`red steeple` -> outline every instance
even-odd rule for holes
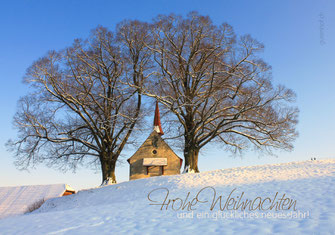
[[[156,106],[154,120],[154,129],[158,134],[163,135],[164,133],[161,126],[160,116],[158,104],[158,101],[156,101]]]

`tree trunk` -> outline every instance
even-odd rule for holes
[[[199,173],[198,164],[198,159],[199,149],[192,147],[188,148],[185,148],[184,152],[184,156],[185,160],[184,169],[183,173]]]
[[[112,154],[102,154],[104,155],[100,157],[101,166],[102,174],[102,184],[100,185],[106,185],[115,184],[116,182],[115,172],[116,162],[113,157]]]

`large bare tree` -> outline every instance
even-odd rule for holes
[[[101,165],[103,182],[108,183],[116,182],[115,175],[116,162],[141,116],[143,94],[157,99],[171,112],[178,124],[174,128],[180,131],[184,141],[185,172],[198,172],[198,157],[200,149],[210,143],[217,141],[224,143],[227,148],[234,151],[242,150],[252,146],[262,150],[282,149],[289,150],[293,148],[292,143],[296,137],[297,108],[291,105],[295,97],[293,92],[283,86],[274,86],[271,81],[271,68],[260,58],[259,54],[264,46],[248,35],[237,38],[229,24],[214,25],[209,18],[193,12],[185,18],[173,15],[159,16],[150,24],[137,21],[125,21],[118,25],[115,35],[101,27],[94,30],[90,39],[86,41],[76,40],[73,46],[63,51],[53,52],[35,62],[28,70],[25,81],[33,86],[34,92],[22,98],[19,103],[20,107],[13,121],[19,131],[18,138],[7,143],[17,156],[17,164],[22,167],[26,167],[34,163],[47,160],[51,163],[63,163],[74,167],[92,155],[92,161],[99,161]]]
[[[252,146],[262,150],[281,149],[289,150],[293,148],[292,141],[297,137],[296,127],[298,109],[290,105],[295,96],[293,92],[283,86],[273,86],[271,80],[271,68],[258,56],[264,46],[248,35],[237,38],[234,33],[232,27],[227,24],[223,24],[219,26],[214,25],[209,18],[192,12],[185,18],[173,15],[156,17],[151,30],[153,43],[147,46],[152,50],[157,74],[153,88],[147,87],[146,94],[156,98],[173,113],[181,127],[184,144],[185,172],[199,172],[198,165],[198,155],[201,148],[213,141],[220,141],[231,150],[237,151]]]
[[[8,141],[8,145],[15,153],[17,158],[16,163],[20,168],[25,168],[35,163],[45,161],[51,164],[58,164],[62,167],[76,167],[78,163],[83,163],[87,158],[91,162],[96,162],[101,165],[102,177],[103,184],[116,183],[115,168],[119,156],[141,116],[142,93],[140,89],[147,76],[149,56],[140,42],[145,39],[146,32],[145,23],[138,27],[136,22],[126,22],[118,28],[117,36],[105,28],[99,27],[93,30],[88,40],[76,40],[70,48],[57,52],[53,51],[35,62],[27,71],[24,81],[31,85],[33,91],[19,100],[19,108],[14,118],[14,122],[19,132],[17,139]],[[128,40],[131,35],[132,41]],[[134,33],[139,38],[134,37]]]

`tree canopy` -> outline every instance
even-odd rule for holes
[[[297,135],[296,129],[298,109],[290,104],[295,98],[294,92],[281,85],[273,86],[271,79],[271,67],[262,60],[259,55],[265,47],[249,35],[237,37],[230,25],[224,24],[217,26],[213,24],[209,17],[199,15],[198,13],[192,12],[185,18],[173,15],[156,17],[151,31],[153,43],[149,46],[152,50],[157,74],[154,78],[157,85],[154,89],[147,88],[147,95],[158,98],[176,118],[181,127],[181,133],[184,138],[185,171],[198,172],[198,156],[200,149],[209,143],[215,141],[223,142],[230,150],[241,151],[251,146],[264,150],[279,149],[291,150],[293,147],[292,143]]]
[[[115,172],[116,162],[143,115],[143,96],[153,97],[162,104],[176,122],[175,128],[183,138],[183,149],[185,161],[184,172],[198,172],[198,157],[200,149],[210,143],[221,142],[231,151],[241,151],[253,146],[261,150],[271,151],[273,149],[291,150],[297,134],[296,129],[298,110],[292,103],[295,99],[295,93],[282,85],[273,86],[271,68],[260,56],[264,46],[249,35],[237,37],[229,24],[214,25],[210,18],[191,11],[186,17],[172,15],[160,15],[151,22],[131,21],[124,21],[119,24],[114,32],[102,27],[95,28],[87,40],[75,40],[72,46],[60,51],[51,51],[45,56],[35,61],[27,71],[24,81],[31,85],[31,92],[20,99],[18,110],[13,121],[18,131],[17,139],[8,141],[8,147],[16,153],[18,166],[25,167],[38,162],[47,161],[51,164],[60,164],[73,167],[91,156],[91,162],[100,162],[103,183],[116,183]]]
[[[118,158],[140,117],[142,98],[140,87],[144,81],[147,68],[147,57],[136,41],[134,45],[127,44],[126,37],[120,33],[116,36],[105,28],[99,27],[93,30],[88,40],[75,40],[72,46],[60,51],[51,51],[45,56],[37,60],[27,71],[24,81],[31,85],[32,92],[19,100],[19,108],[14,118],[15,125],[19,131],[18,139],[8,142],[16,153],[18,166],[25,167],[38,162],[47,161],[51,164],[57,164],[62,163],[64,167],[69,165],[73,167],[85,160],[87,156],[92,156],[91,161],[99,161],[102,169],[102,178],[105,183],[111,183],[116,182],[115,175],[115,166]]]

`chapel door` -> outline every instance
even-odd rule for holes
[[[161,166],[152,166],[148,167],[148,174],[151,176],[158,176],[163,175],[163,167]]]

